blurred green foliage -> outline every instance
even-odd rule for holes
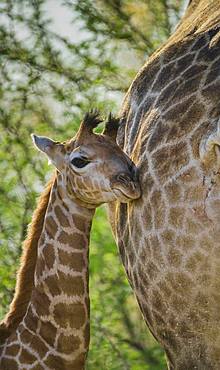
[[[85,111],[96,106],[105,114],[112,110],[116,113],[122,101],[122,98],[133,78],[150,53],[166,40],[179,18],[183,6],[184,0],[80,0],[76,1],[64,0],[1,0],[0,5],[0,198],[0,319],[4,316],[14,292],[15,277],[22,245],[30,218],[36,203],[36,198],[51,175],[51,171],[44,158],[39,156],[32,146],[30,138],[31,132],[49,136],[57,140],[64,140],[73,136]],[[163,353],[146,328],[128,283],[112,237],[104,206],[97,210],[92,230],[90,254],[91,328],[91,344],[87,368],[91,370],[120,370],[165,369],[165,359]],[[65,32],[66,22],[73,28],[75,36],[57,30],[50,16],[54,7]]]

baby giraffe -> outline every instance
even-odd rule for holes
[[[97,112],[91,112],[84,117],[76,137],[65,143],[55,142],[49,138],[32,135],[34,143],[39,150],[45,153],[57,170],[45,216],[43,229],[39,241],[34,286],[26,314],[19,325],[0,348],[0,370],[43,370],[84,370],[89,344],[89,324],[88,249],[90,232],[92,220],[96,207],[103,203],[112,201],[127,202],[140,197],[140,191],[136,167],[123,151],[118,147],[115,141],[118,121],[110,117],[105,127],[103,134],[97,135],[92,131],[101,121]]]

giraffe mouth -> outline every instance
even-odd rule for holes
[[[141,194],[140,187],[134,186],[128,187],[130,188],[125,188],[121,186],[116,186],[112,189],[117,199],[117,200],[126,202],[140,198]]]
[[[132,199],[129,196],[120,189],[116,188],[113,189],[114,195],[115,195],[117,200],[122,200],[129,201]]]
[[[113,179],[112,179],[111,183],[112,189],[115,195],[118,200],[123,202],[124,201],[126,202],[140,198],[141,194],[141,190],[140,185],[137,178],[133,178],[129,175],[131,174],[124,173],[120,173]]]

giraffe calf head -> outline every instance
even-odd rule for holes
[[[119,120],[110,115],[104,129],[103,134],[96,134],[92,131],[101,121],[97,112],[92,112],[86,114],[75,137],[64,143],[56,142],[48,138],[32,135],[33,140],[38,149],[44,152],[62,175],[64,185],[69,197],[77,199],[86,203],[96,205],[117,200],[124,202],[139,198],[141,193],[138,177],[137,169],[135,165],[116,143],[116,138]]]

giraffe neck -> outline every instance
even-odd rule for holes
[[[94,210],[89,210],[79,205],[65,196],[62,186],[56,182],[53,187],[51,197],[45,219],[43,231],[39,242],[37,262],[35,276],[35,287],[31,301],[32,305],[39,311],[39,316],[53,316],[54,326],[56,321],[59,326],[73,326],[73,331],[75,328],[73,322],[76,321],[77,329],[81,320],[83,325],[87,317],[86,308],[88,301],[88,251],[90,231]],[[38,305],[38,298],[45,299],[43,306]],[[64,319],[64,313],[69,314]],[[77,305],[77,310],[73,309]],[[66,320],[64,325],[63,319]]]
[[[67,197],[61,183],[61,176],[57,176],[53,186],[42,232],[39,242],[34,287],[26,315],[15,333],[11,335],[7,342],[1,358],[7,361],[7,351],[12,352],[11,342],[26,350],[27,361],[24,355],[20,362],[18,369],[30,362],[30,354],[33,358],[32,361],[38,361],[49,369],[56,368],[84,370],[86,356],[89,344],[89,318],[88,255],[89,237],[94,210],[83,207]]]

